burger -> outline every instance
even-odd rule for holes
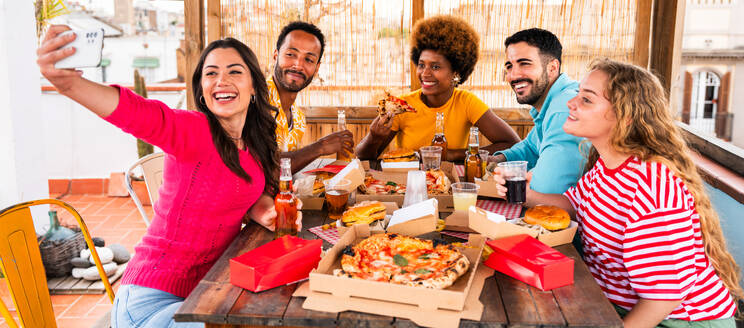
[[[525,211],[525,216],[523,220],[525,223],[542,226],[544,228],[552,231],[564,229],[568,227],[570,223],[570,216],[566,211],[558,207],[549,205],[538,205]]]
[[[346,226],[350,226],[356,224],[370,224],[376,221],[384,219],[386,214],[386,208],[380,201],[364,201],[348,208],[342,215],[341,222]]]
[[[398,149],[392,150],[387,152],[382,155],[381,159],[386,162],[401,162],[418,161],[418,158],[413,150],[407,149]]]

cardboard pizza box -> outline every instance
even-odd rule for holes
[[[526,234],[522,234],[486,242],[494,251],[483,264],[544,291],[572,284],[574,276],[574,261],[543,243]]]
[[[469,227],[469,223],[468,212],[460,210],[454,210],[450,215],[445,218],[445,230],[464,232],[472,233],[476,231]]]
[[[324,167],[334,167],[341,165],[345,167],[330,179],[337,179],[346,178],[352,181],[350,188],[349,186],[350,191],[354,191],[357,187],[363,183],[365,174],[365,169],[363,164],[357,159],[356,159],[351,162],[341,161],[335,161],[328,164]],[[302,209],[313,210],[322,210],[325,200],[326,199],[322,196],[302,195],[297,197],[302,201],[303,205]],[[295,175],[295,179],[315,174],[304,172]]]
[[[346,165],[342,170],[331,178],[331,183],[334,183],[344,178],[350,180],[351,184],[348,189],[350,192],[357,189],[356,188],[360,185],[364,183],[365,171],[359,159],[354,159]]]
[[[392,173],[406,173],[412,170],[417,170],[421,167],[419,161],[395,162],[389,162],[381,161],[380,166],[383,172]]]
[[[356,201],[372,200],[376,200],[384,202],[394,202],[398,204],[398,206],[402,206],[406,195],[400,194],[387,195],[389,194],[379,195],[375,194],[373,195],[363,194],[358,192],[356,196]],[[397,183],[407,184],[407,173],[394,173],[370,170],[366,171],[375,178],[384,182],[391,181]],[[454,205],[451,193],[449,194],[428,194],[428,198],[437,199],[439,212],[450,212],[454,211]],[[455,183],[455,166],[450,162],[442,162],[441,169],[444,171],[451,183]],[[369,163],[367,162],[365,167],[369,168]]]
[[[471,207],[468,213],[469,228],[491,239],[498,239],[521,234],[526,234],[552,247],[565,244],[571,243],[579,225],[575,221],[571,221],[570,225],[565,229],[544,234],[538,235],[538,231],[530,228],[511,223],[512,220],[506,220],[500,215],[489,215],[487,211],[476,207]]]
[[[470,260],[470,268],[451,286],[443,290],[408,286],[382,282],[372,281],[334,276],[333,271],[341,267],[340,263],[342,252],[345,247],[354,245],[371,235],[369,225],[355,225],[344,234],[340,238],[337,244],[327,251],[319,263],[317,268],[310,273],[309,286],[311,291],[320,293],[329,294],[346,302],[356,298],[361,298],[386,302],[394,302],[395,306],[387,305],[391,307],[396,307],[400,304],[414,305],[425,311],[441,309],[446,310],[460,311],[464,309],[467,296],[479,267],[480,257],[485,240],[482,235],[472,234],[469,243],[469,247],[459,249]],[[368,312],[372,310],[363,308],[352,308],[357,311]]]
[[[390,233],[395,233],[408,236],[416,236],[434,231],[436,230],[437,221],[439,217],[438,202],[436,199],[428,199],[428,200],[413,204],[401,209],[395,210],[385,230]]]
[[[420,326],[442,328],[454,328],[459,327],[461,318],[477,321],[481,320],[484,309],[483,303],[481,303],[480,298],[486,279],[494,274],[494,270],[484,265],[479,265],[467,296],[463,310],[459,311],[440,309],[423,308],[418,305],[410,304],[393,303],[386,301],[353,297],[337,297],[333,294],[311,291],[309,287],[309,282],[302,282],[292,295],[296,297],[306,297],[303,308],[311,310],[337,313],[349,310],[408,319]]]
[[[385,229],[391,217],[395,211],[399,209],[398,205],[394,202],[382,202],[386,209],[386,217],[382,220],[375,221],[374,223],[369,225],[372,233],[380,233],[385,232]],[[336,226],[339,235],[343,235],[351,228],[343,225],[340,220],[337,220]]]

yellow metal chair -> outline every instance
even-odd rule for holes
[[[140,159],[130,166],[130,167],[125,173],[125,179],[124,184],[131,197],[142,217],[147,227],[150,225],[150,221],[141,202],[135,192],[132,186],[131,175],[134,169],[138,167],[142,167],[144,181],[145,181],[150,199],[152,205],[156,202],[159,196],[158,191],[159,187],[162,185],[164,165],[164,152],[160,152],[145,156]]]
[[[87,227],[78,212],[65,202],[53,199],[43,199],[19,204],[0,210],[0,267],[5,276],[6,281],[22,327],[57,327],[50,297],[44,268],[42,262],[30,209],[31,206],[47,204],[56,205],[70,212],[78,222],[87,245],[90,250],[110,300],[113,304],[114,294],[99,257],[96,251]],[[18,327],[4,303],[0,299],[0,313],[5,319],[10,328]]]

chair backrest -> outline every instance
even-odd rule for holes
[[[82,231],[86,243],[90,249],[102,281],[112,303],[114,298],[114,294],[94,246],[86,225],[78,213],[69,205],[61,201],[53,199],[44,199],[15,205],[0,211],[0,265],[21,323],[22,327],[56,327],[55,317],[48,289],[45,271],[41,259],[41,255],[31,214],[29,207],[36,205],[53,204],[69,211],[76,219]],[[6,304],[0,304],[0,311],[10,327],[15,327],[15,322],[8,314]]]
[[[138,167],[142,167],[144,181],[145,181],[151,202],[153,205],[159,198],[158,190],[162,183],[163,179],[164,157],[165,153],[159,152],[143,157],[131,165],[125,173],[125,177],[124,184],[147,226],[149,226],[150,221],[141,202],[135,192],[132,186],[131,177],[132,171]]]
[[[160,153],[152,154],[144,157],[140,164],[142,168],[145,182],[147,187],[151,202],[153,205],[158,199],[159,195],[158,190],[162,184],[163,180],[164,162],[164,153]]]

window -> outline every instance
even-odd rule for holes
[[[689,121],[690,126],[706,133],[713,135],[715,134],[715,119],[718,105],[719,89],[721,84],[721,80],[718,75],[713,72],[707,71],[701,71],[692,75],[692,91],[691,98],[692,104],[690,112]]]

